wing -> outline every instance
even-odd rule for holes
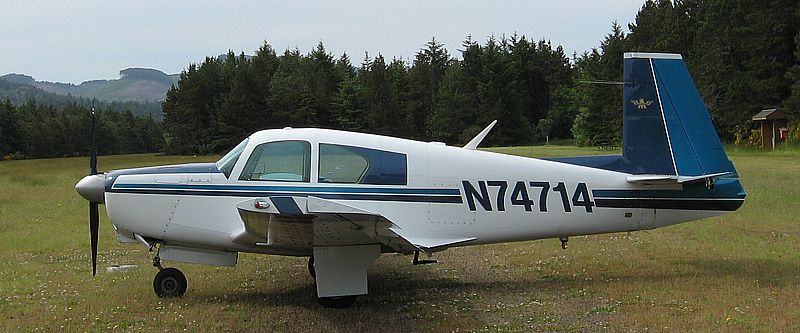
[[[242,229],[231,235],[233,241],[241,244],[265,246],[292,251],[305,252],[316,246],[339,246],[381,243],[400,253],[409,253],[420,250],[429,253],[441,250],[451,246],[475,240],[475,237],[463,238],[421,237],[408,234],[397,224],[378,213],[368,211],[344,204],[316,197],[273,197],[244,200],[236,205],[244,225]]]

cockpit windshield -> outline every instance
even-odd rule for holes
[[[242,141],[236,146],[232,149],[219,160],[216,163],[217,168],[228,178],[229,178],[234,166],[242,152],[246,146],[250,138],[247,138]]]

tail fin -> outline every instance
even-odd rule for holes
[[[734,167],[725,153],[711,121],[709,113],[696,88],[681,55],[677,54],[637,53],[624,53],[624,92],[623,155],[628,162],[636,167],[636,173],[683,176],[690,177],[726,173],[735,173]]]

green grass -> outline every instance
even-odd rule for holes
[[[800,217],[800,152],[793,150],[764,153],[750,150],[728,149],[749,194],[746,204],[734,214],[645,232],[573,237],[568,250],[560,250],[558,239],[458,248],[436,254],[439,264],[411,267],[409,256],[383,255],[370,270],[370,294],[348,309],[321,309],[313,298],[313,285],[302,258],[243,254],[236,269],[176,264],[189,277],[189,290],[182,299],[158,299],[150,286],[155,272],[146,249],[139,244],[118,244],[104,215],[101,224],[98,276],[91,277],[86,202],[73,191],[74,183],[87,172],[87,158],[0,162],[0,311],[0,330],[5,331],[267,331],[431,331],[435,332],[564,331],[800,331]],[[100,157],[101,170],[160,164],[211,161],[216,157],[187,157],[140,155]],[[616,153],[592,148],[545,146],[491,149],[499,152],[538,157]],[[136,271],[106,275],[105,267],[115,263],[140,265]]]

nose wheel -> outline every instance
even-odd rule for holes
[[[176,268],[161,268],[160,261],[157,256],[154,260],[154,264],[159,270],[154,279],[153,284],[154,291],[158,297],[181,297],[186,292],[188,285],[187,279],[183,273]]]
[[[159,271],[156,275],[153,282],[153,287],[156,294],[160,297],[181,297],[186,292],[188,284],[185,275],[179,270],[175,268],[166,268]]]

